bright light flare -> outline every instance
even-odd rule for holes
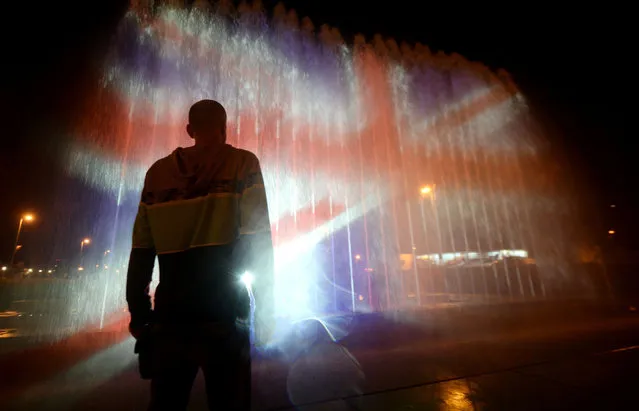
[[[251,288],[252,285],[254,281],[254,276],[248,271],[241,275],[240,280],[247,288]]]
[[[430,185],[425,185],[420,188],[420,194],[423,196],[427,196],[433,193],[433,187]]]
[[[30,222],[34,221],[35,218],[33,214],[26,214],[23,216],[23,220],[26,222]]]
[[[83,244],[87,245],[91,243],[91,240],[88,238],[84,238],[82,241]]]
[[[317,292],[321,289],[321,284],[328,285],[340,294],[351,295],[355,291],[333,283],[327,266],[322,264],[320,247],[316,247],[333,232],[341,230],[371,210],[375,203],[371,197],[365,197],[359,203],[350,207],[312,231],[303,235],[299,235],[293,240],[275,247],[275,317],[297,320],[316,316],[327,309],[317,305],[322,303],[321,298],[316,301]],[[348,276],[352,275],[348,266],[344,266],[344,275]]]

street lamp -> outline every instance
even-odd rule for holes
[[[9,266],[13,266],[16,253],[19,247],[18,246],[19,239],[22,229],[24,222],[28,223],[33,222],[35,218],[33,214],[25,214],[20,217],[15,243],[13,248]]]
[[[423,185],[420,189],[420,194],[422,198],[430,197],[431,201],[433,201],[435,196],[435,188],[436,188],[435,184],[431,184],[427,185]]]
[[[424,250],[431,252],[429,233],[427,225],[426,211],[426,207],[425,203],[427,199],[430,201],[430,208],[434,218],[436,231],[439,242],[439,248],[441,248],[442,238],[438,210],[435,204],[436,196],[436,184],[427,184],[419,187],[420,198],[419,202],[424,239]],[[419,281],[416,253],[416,248],[413,244],[413,262],[416,275],[417,300],[419,305],[421,305],[421,285]],[[429,274],[427,278],[429,279],[431,286],[431,290],[434,286],[434,281],[431,272],[431,266],[428,265]],[[448,292],[446,283],[445,282],[446,290]]]
[[[88,238],[84,238],[81,242],[80,255],[80,266],[84,265],[83,264],[83,250],[85,246],[85,245],[89,245],[91,242],[92,241]]]

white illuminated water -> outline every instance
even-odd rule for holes
[[[105,324],[112,313],[123,311],[126,266],[132,225],[146,168],[175,148],[192,144],[184,130],[189,105],[202,98],[218,99],[227,109],[229,121],[228,143],[257,153],[265,173],[276,254],[275,298],[277,315],[293,319],[350,311],[384,311],[437,302],[435,295],[447,293],[513,297],[540,297],[562,273],[568,250],[567,207],[548,175],[549,158],[544,136],[538,134],[524,98],[505,72],[500,74],[460,56],[431,53],[424,45],[409,46],[376,37],[367,43],[359,36],[352,45],[345,45],[336,29],[315,27],[279,6],[270,17],[245,5],[231,15],[224,11],[136,5],[127,13],[114,37],[101,80],[85,104],[62,165],[83,188],[68,195],[96,210],[91,234],[112,252],[88,257],[93,277],[70,302],[74,324]],[[472,251],[480,253],[504,249],[524,249],[537,261],[538,279],[522,272],[484,268],[467,280],[459,271],[442,277],[416,264],[416,255]],[[57,239],[65,239],[67,222],[60,222]],[[434,187],[430,195],[419,195],[423,186]],[[400,254],[410,258],[403,268]]]

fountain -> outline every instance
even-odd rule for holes
[[[434,53],[421,43],[413,46],[376,36],[370,42],[360,35],[347,45],[337,30],[325,25],[316,30],[312,22],[278,5],[269,20],[260,3],[234,5],[224,0],[213,5],[199,0],[190,8],[167,2],[160,5],[134,1],[115,35],[102,78],[84,107],[64,162],[68,175],[83,183],[77,201],[98,204],[100,221],[94,225],[95,237],[107,238],[111,252],[108,256],[109,275],[102,272],[97,305],[94,299],[78,301],[84,310],[97,313],[103,323],[105,314],[121,308],[132,224],[145,171],[156,160],[178,147],[192,144],[184,130],[189,105],[201,98],[214,98],[227,107],[229,122],[228,143],[257,153],[265,173],[276,254],[275,302],[278,315],[293,319],[347,312],[387,311],[461,301],[543,298],[556,293],[569,275],[567,268],[569,206],[549,174],[547,145],[531,117],[524,98],[506,71],[495,71],[455,54]]]

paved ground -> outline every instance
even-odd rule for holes
[[[306,333],[307,339],[298,337],[287,349],[288,357],[259,358],[254,361],[254,397],[256,410],[294,409],[307,410],[446,410],[635,409],[633,394],[639,382],[639,315],[624,307],[604,308],[582,305],[543,305],[395,314],[394,318],[371,315],[339,322],[349,333],[339,345],[327,343],[321,334]],[[114,328],[101,333],[89,332],[77,335],[61,343],[24,351],[15,351],[0,358],[3,379],[0,392],[11,410],[144,410],[148,396],[148,383],[137,378],[131,340],[126,339]],[[205,409],[202,379],[198,378],[192,395],[191,410]]]

